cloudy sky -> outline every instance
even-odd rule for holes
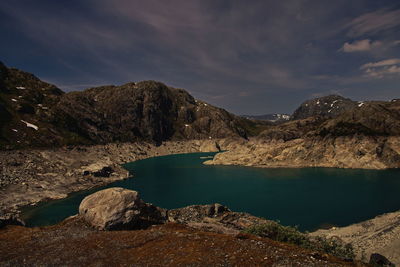
[[[398,0],[253,0],[249,1],[199,0],[73,0],[65,1],[43,0],[0,1],[0,58],[6,65],[19,68],[33,73],[42,79],[55,84],[65,91],[78,90],[104,84],[123,84],[130,81],[157,80],[172,86],[186,89],[195,97],[224,108],[237,114],[291,113],[303,101],[313,97],[331,94],[339,94],[357,100],[400,98],[400,4]]]

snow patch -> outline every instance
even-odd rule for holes
[[[320,101],[319,100],[315,103],[318,105],[320,105]]]
[[[32,128],[36,130],[40,129],[39,128],[39,127],[35,125],[30,123],[23,120],[20,121],[24,123],[25,123],[27,127]]]
[[[185,124],[185,127],[189,127],[189,124]]]
[[[359,102],[358,107],[360,107],[364,105],[364,102]]]
[[[16,89],[23,90],[27,89],[26,88],[21,86],[17,87],[16,88]]]
[[[19,131],[16,129],[12,129],[12,131],[17,132]]]
[[[13,98],[11,99],[13,102],[17,102],[17,100]]]

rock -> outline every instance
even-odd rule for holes
[[[14,214],[0,214],[0,229],[6,226],[7,225],[16,225],[25,226],[25,223]]]
[[[96,177],[108,177],[115,171],[110,167],[104,167],[100,170],[92,173]]]
[[[301,106],[295,110],[291,118],[295,120],[303,119],[314,116],[331,117],[335,117],[347,110],[351,110],[357,106],[357,102],[353,101],[350,99],[342,97],[338,95],[331,95],[308,100],[301,104]]]
[[[178,209],[170,210],[168,213],[168,220],[172,222],[178,222],[182,223],[193,222],[200,222],[206,217],[216,217],[226,212],[231,211],[227,207],[217,203],[209,205],[194,205]]]
[[[100,230],[116,230],[131,229],[147,227],[148,225],[162,223],[166,221],[166,211],[149,204],[144,203],[140,198],[138,192],[121,188],[111,188],[102,190],[86,197],[81,203],[79,209],[79,214],[92,226]]]
[[[396,266],[385,257],[382,255],[377,253],[373,253],[372,255],[371,253],[369,264],[373,266],[388,266],[393,267]]]

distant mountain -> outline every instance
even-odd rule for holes
[[[353,101],[350,99],[335,95],[323,97],[305,101],[293,114],[289,121],[276,125],[272,125],[259,134],[258,138],[277,139],[281,139],[285,141],[303,138],[326,137],[351,136],[355,135],[376,136],[400,136],[400,102],[395,99],[391,101]]]
[[[55,146],[71,144],[96,144],[114,142],[127,142],[141,140],[145,140],[159,143],[166,140],[202,139],[230,137],[246,137],[249,133],[258,134],[257,123],[234,115],[224,110],[195,99],[184,90],[169,87],[159,82],[152,81],[134,82],[119,86],[104,86],[77,92],[65,93],[55,86],[44,82],[33,75],[13,68],[8,68],[0,62],[0,148],[8,148],[40,146]]]
[[[295,110],[292,116],[292,120],[304,119],[309,117],[318,116],[332,118],[337,116],[345,111],[350,110],[356,107],[359,103],[356,102],[338,95],[330,95],[328,96],[320,97],[303,102],[300,107]]]
[[[290,115],[286,114],[280,114],[274,113],[274,114],[256,115],[242,115],[240,116],[248,119],[266,121],[276,122],[279,121],[286,121],[290,119]]]

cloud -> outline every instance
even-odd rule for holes
[[[400,9],[391,10],[386,8],[384,8],[376,11],[364,14],[352,20],[346,27],[349,28],[348,35],[354,37],[360,36],[368,34],[375,34],[379,32],[391,29],[400,26]]]
[[[373,62],[367,63],[361,66],[360,69],[365,71],[364,72],[365,76],[373,78],[383,78],[387,76],[391,76],[400,74],[400,59],[398,58],[392,58],[394,59],[389,59],[376,62]]]
[[[400,58],[392,58],[394,59],[389,59],[376,62],[372,62],[364,64],[359,68],[361,69],[365,69],[369,68],[382,67],[393,65],[400,64]]]
[[[346,42],[340,50],[341,51],[348,53],[355,52],[359,52],[368,51],[378,47],[382,46],[383,43],[380,41],[372,41],[369,39],[366,39],[362,40],[355,41],[352,43]]]
[[[393,66],[376,69],[366,69],[365,73],[366,75],[366,76],[374,78],[382,78],[389,75],[396,75],[400,74],[400,66],[393,65]]]

